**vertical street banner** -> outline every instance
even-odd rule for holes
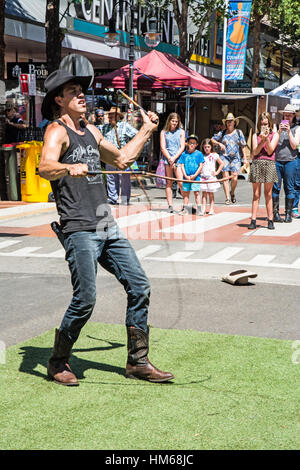
[[[252,0],[251,0],[237,2],[231,1],[229,3],[229,15],[227,27],[226,44],[225,71],[225,80],[242,80],[244,75],[248,34],[251,10]]]

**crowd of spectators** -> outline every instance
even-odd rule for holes
[[[263,186],[268,225],[268,229],[274,229],[274,223],[291,222],[293,218],[300,218],[299,208],[300,190],[300,127],[299,123],[300,113],[293,105],[289,104],[281,111],[282,117],[281,123],[274,124],[269,113],[262,113],[258,118],[256,131],[253,135],[250,162],[247,158],[246,139],[239,127],[239,119],[229,112],[213,135],[200,142],[197,135],[185,135],[179,114],[171,113],[166,117],[159,135],[160,156],[164,164],[166,180],[166,200],[169,212],[174,213],[173,198],[182,197],[183,205],[180,214],[187,214],[191,191],[195,193],[196,213],[200,216],[206,215],[206,205],[211,204],[207,215],[214,215],[214,193],[222,186],[215,180],[221,178],[225,197],[224,205],[237,204],[236,192],[239,173],[248,171],[253,190],[251,222],[248,229],[255,229],[259,203]],[[128,117],[118,108],[112,107],[108,112],[99,107],[86,116],[86,120],[96,126],[103,133],[104,137],[120,148],[136,135],[142,123],[140,111],[135,111]],[[108,203],[113,204],[130,204],[131,190],[131,181],[130,174],[116,174],[107,174]],[[19,141],[20,133],[28,127],[12,104],[7,104],[5,112],[5,133],[4,144],[13,144]],[[138,162],[146,168],[150,158],[150,142],[147,142]],[[283,219],[279,212],[279,199],[282,188],[285,196],[285,212]],[[114,172],[114,168],[106,164],[106,170]],[[177,185],[171,178],[179,180]],[[5,171],[1,165],[2,176]],[[182,179],[190,183],[182,183]]]

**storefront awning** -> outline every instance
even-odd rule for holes
[[[199,98],[205,99],[209,99],[230,100],[236,100],[247,99],[251,98],[256,99],[257,95],[256,94],[248,93],[222,93],[218,92],[220,93],[192,93],[189,95],[185,95],[185,97],[189,96],[190,98],[201,99]]]

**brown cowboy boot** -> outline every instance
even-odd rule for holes
[[[149,339],[149,327],[147,327],[147,334],[141,329],[131,326],[127,327],[128,347],[128,356],[126,368],[126,378],[142,379],[147,381],[160,383],[161,382],[165,382],[173,379],[174,377],[171,373],[162,371],[156,368],[148,359],[148,353],[149,347],[148,343]]]
[[[60,331],[56,329],[55,334],[55,341],[53,350],[51,358],[49,360],[47,369],[48,375],[55,383],[67,386],[78,386],[79,384],[77,379],[75,375],[72,371],[68,363],[69,359],[71,353],[72,345],[71,341]]]

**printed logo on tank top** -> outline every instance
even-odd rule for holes
[[[91,145],[88,145],[85,147],[79,144],[70,154],[66,156],[66,162],[75,164],[78,163],[82,163],[87,164],[90,171],[97,171],[101,170],[101,167],[99,150],[95,148]],[[89,184],[94,184],[103,183],[103,177],[101,173],[96,175],[88,175],[85,177],[88,181]]]

